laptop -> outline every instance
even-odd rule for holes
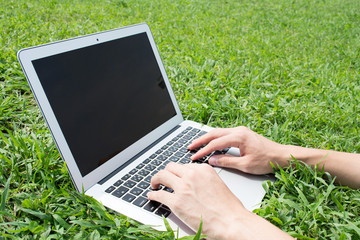
[[[193,230],[189,228],[174,215],[168,207],[156,202],[150,201],[146,198],[146,193],[151,190],[150,182],[151,176],[162,169],[171,161],[183,164],[206,164],[208,156],[194,163],[190,163],[191,152],[186,147],[195,139],[213,128],[183,118],[149,27],[145,23],[23,49],[18,52],[18,58],[25,75],[61,155],[65,162],[75,187],[79,191],[95,198],[105,206],[144,224],[152,225],[155,229],[166,230],[162,217],[166,217],[171,226],[175,231],[179,228],[179,236],[194,234]],[[231,190],[242,202],[249,211],[258,207],[265,193],[261,183],[272,178],[268,176],[256,176],[229,169],[215,168],[219,175]],[[225,154],[239,155],[239,149],[229,148],[211,154]],[[164,190],[172,193],[172,189],[163,186]]]

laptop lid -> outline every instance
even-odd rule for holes
[[[18,58],[28,81],[61,155],[67,166],[70,174],[77,190],[88,189],[116,169],[120,167],[149,145],[183,121],[181,113],[150,30],[146,23],[65,40],[20,50],[18,54]]]

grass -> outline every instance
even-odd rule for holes
[[[300,0],[296,1],[280,0],[207,1],[191,0],[174,1],[96,0],[44,0],[10,1],[0,0],[0,122],[0,238],[47,239],[91,238],[144,239],[171,239],[174,235],[170,232],[157,232],[130,219],[107,210],[102,205],[90,198],[76,192],[28,86],[16,58],[16,52],[22,48],[146,21],[152,30],[167,71],[185,118],[218,127],[245,125],[271,139],[281,143],[351,152],[360,152],[360,96],[360,2],[356,0]],[[336,185],[332,179],[324,180],[325,172],[315,171],[299,163],[293,168],[276,171],[277,182],[271,186],[265,185],[267,193],[260,209],[256,212],[299,239],[360,239],[360,191]]]

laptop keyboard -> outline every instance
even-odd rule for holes
[[[157,202],[148,200],[146,195],[149,191],[153,191],[150,183],[151,177],[164,168],[170,162],[176,162],[182,164],[186,164],[191,162],[190,157],[200,149],[190,151],[186,148],[193,140],[207,133],[196,128],[188,127],[166,144],[157,150],[148,158],[141,163],[120,179],[113,183],[113,185],[106,189],[105,192],[133,204],[150,212],[153,212],[157,215],[167,217],[171,214],[170,209],[166,206]],[[209,158],[213,155],[218,154],[223,154],[227,152],[229,148],[219,151],[217,151],[193,162],[196,163],[207,163]],[[164,190],[173,193],[172,189],[161,185],[158,190]]]

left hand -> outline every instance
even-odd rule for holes
[[[209,160],[209,164],[216,166],[236,169],[251,174],[263,174],[272,173],[273,169],[270,163],[271,162],[276,166],[285,167],[289,165],[290,153],[286,150],[286,146],[280,144],[272,141],[243,126],[233,128],[223,128],[215,129],[195,140],[187,147],[191,150],[195,149],[203,145],[206,145],[191,157],[192,161],[204,156],[214,151],[223,149],[227,147],[237,147],[240,151],[240,155],[239,157],[228,155],[214,155]]]

